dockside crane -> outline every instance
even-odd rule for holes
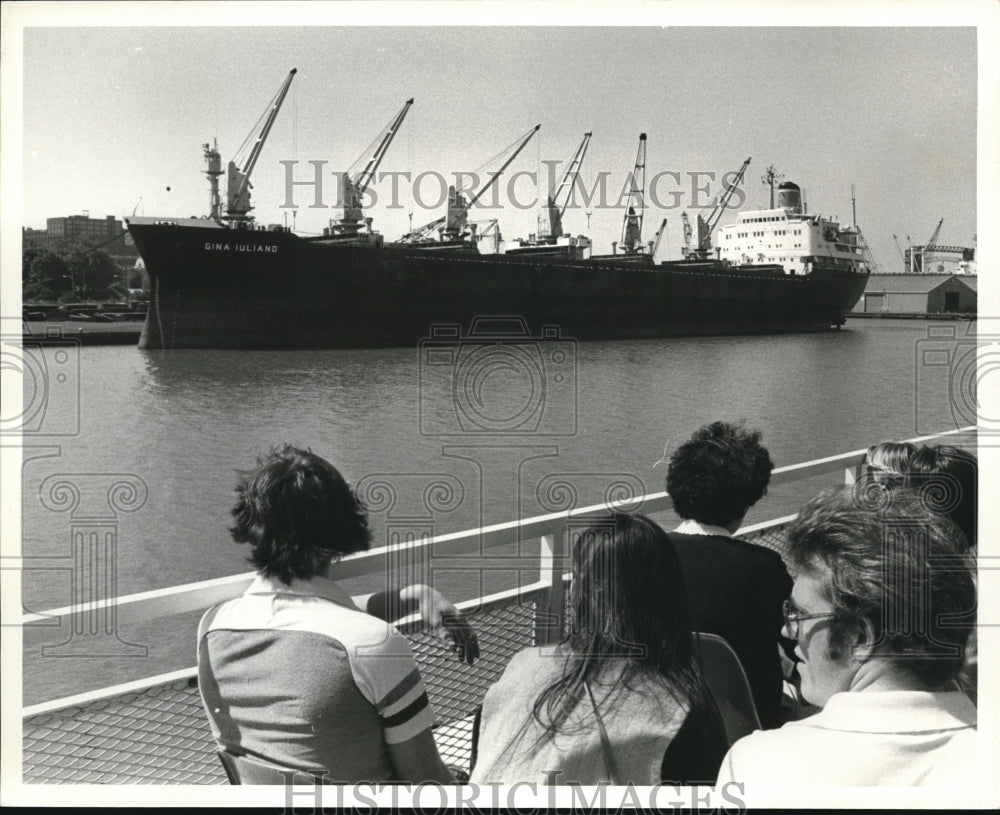
[[[411,97],[375,140],[376,145],[365,167],[351,179],[349,173],[341,173],[340,196],[343,207],[343,216],[339,219],[331,219],[330,226],[332,234],[344,235],[357,234],[366,224],[362,203],[362,199],[375,176],[376,172],[414,101]]]
[[[925,251],[935,246],[940,232],[943,224],[943,216],[939,221],[935,229],[930,238],[925,246]]]
[[[642,224],[644,213],[646,146],[647,133],[641,133],[634,167],[630,179],[630,189],[626,212],[624,218],[620,246],[625,255],[630,255],[640,254],[643,250],[641,239]]]
[[[711,235],[725,211],[731,198],[740,184],[751,161],[749,156],[744,162],[733,181],[727,185],[723,193],[715,202],[712,209],[707,218],[698,213],[696,221],[697,225],[697,242],[695,248],[690,248],[690,228],[688,224],[685,231],[685,256],[692,259],[708,259],[712,250]]]
[[[586,132],[581,143],[569,164],[563,179],[556,191],[547,197],[547,201],[538,217],[538,239],[542,242],[552,242],[563,235],[562,218],[571,196],[573,187],[579,174],[592,134],[591,132]],[[559,203],[564,192],[566,198]]]
[[[903,251],[899,242],[896,234],[893,234],[893,238],[901,259],[904,265],[904,272],[906,267],[906,257]]]
[[[257,135],[242,166],[238,167],[236,161],[229,161],[227,168],[227,203],[224,219],[234,222],[246,222],[254,220],[249,213],[252,208],[250,201],[250,177],[297,70],[293,68],[263,113],[254,129],[237,152],[240,156],[255,131]],[[209,177],[212,188],[211,217],[220,221],[219,207],[218,178],[221,173],[221,160],[216,146],[210,147],[205,143],[204,150],[209,169],[205,171]]]
[[[410,244],[427,243],[437,231],[444,240],[453,241],[463,238],[466,233],[468,210],[494,185],[505,170],[517,157],[541,126],[539,123],[517,142],[513,151],[500,168],[472,198],[467,200],[464,194],[453,186],[449,186],[447,214],[442,217],[404,235],[399,239],[399,243]]]
[[[930,238],[919,253],[919,259],[917,263],[918,268],[917,271],[922,273],[928,270],[929,263],[936,252],[937,248],[937,240],[943,224],[943,218],[941,218],[935,228]]]

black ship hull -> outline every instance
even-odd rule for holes
[[[157,223],[128,225],[150,277],[151,301],[139,348],[213,348],[254,349],[412,346],[433,334],[435,325],[469,326],[476,317],[511,315],[521,316],[532,330],[557,325],[562,337],[591,340],[824,331],[838,325],[863,292],[868,275],[849,264],[816,258],[810,274],[789,275],[778,265],[730,266],[717,261],[636,262],[614,257],[572,260],[556,255],[485,255],[472,250],[424,248],[398,245],[371,246],[302,238],[286,230],[232,229],[190,221],[185,224]]]

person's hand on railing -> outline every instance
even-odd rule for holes
[[[416,601],[421,618],[429,630],[444,643],[448,644],[459,660],[471,665],[480,657],[480,652],[477,635],[462,612],[438,591],[430,586],[423,584],[414,584],[401,590],[399,596],[402,601]]]

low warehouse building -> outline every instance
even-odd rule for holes
[[[905,314],[944,313],[977,313],[977,278],[973,275],[927,274],[872,274],[869,278],[866,290],[854,308],[853,312]]]

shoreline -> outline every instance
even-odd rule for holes
[[[144,321],[99,322],[95,321],[61,320],[59,321],[22,321],[22,342],[37,343],[75,341],[82,345],[137,345]]]
[[[138,345],[144,321],[100,322],[71,320],[51,321],[23,321],[22,326],[22,342],[35,343],[77,341],[81,345],[95,346],[104,345]],[[976,320],[977,314],[913,313],[883,313],[859,312],[845,314],[844,318],[903,320],[935,320],[939,321]]]

